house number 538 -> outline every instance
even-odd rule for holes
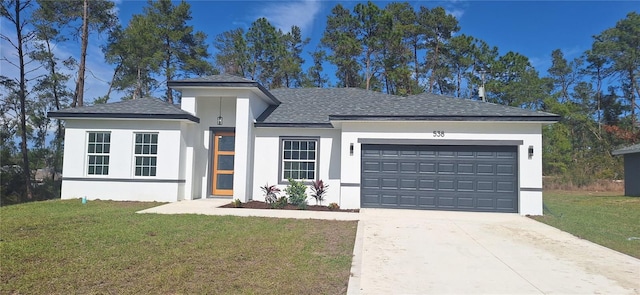
[[[443,131],[433,131],[433,137],[445,137],[445,132]]]

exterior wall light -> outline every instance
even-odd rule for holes
[[[529,146],[528,149],[528,156],[530,160],[533,157],[534,153],[534,151],[533,146]]]
[[[217,125],[223,125],[223,118],[221,114],[222,112],[222,99],[220,96],[219,103],[219,116],[217,118]]]

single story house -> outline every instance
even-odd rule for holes
[[[329,187],[325,205],[335,201],[342,208],[397,208],[505,212],[542,215],[542,126],[559,121],[558,115],[477,101],[427,94],[403,97],[352,88],[334,88],[268,89],[254,81],[227,74],[167,82],[168,86],[182,93],[180,108],[156,99],[141,99],[67,109],[49,113],[50,117],[66,120],[62,192],[62,199],[79,198],[171,202],[212,197],[226,197],[243,201],[265,199],[259,186],[275,184],[284,189],[290,178],[304,181],[323,180]]]
[[[626,147],[616,150],[611,153],[614,155],[623,155],[624,161],[624,178],[625,196],[640,196],[640,144],[630,146]]]

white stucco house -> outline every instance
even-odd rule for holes
[[[280,89],[268,90],[256,82],[228,74],[168,82],[168,86],[182,93],[180,108],[156,99],[141,99],[67,109],[49,113],[50,117],[66,120],[62,190],[62,199],[77,198],[171,202],[213,197],[226,197],[243,201],[264,199],[260,186],[268,183],[286,187],[288,178],[306,181],[322,179],[330,186],[325,204],[336,202],[343,208],[392,208],[508,212],[542,215],[542,126],[560,120],[557,115],[488,103],[428,94],[401,97],[353,88],[309,89]]]

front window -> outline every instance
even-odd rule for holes
[[[110,132],[88,132],[88,139],[87,154],[88,158],[87,175],[108,175],[109,169],[110,136]]]
[[[156,176],[157,161],[158,133],[135,133],[135,176]]]
[[[317,139],[282,139],[282,149],[281,153],[282,165],[282,169],[281,173],[282,181],[286,180],[290,178],[296,180],[312,180],[316,179],[317,171],[318,147],[317,145],[318,141]]]

